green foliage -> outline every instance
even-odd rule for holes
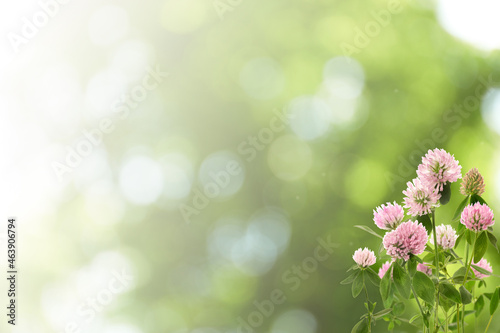
[[[479,262],[479,260],[483,257],[486,252],[488,245],[488,240],[487,233],[484,231],[480,233],[475,242],[474,249],[474,262]]]
[[[479,266],[472,264],[471,267],[472,267],[479,272],[486,275],[490,275],[493,273]]]
[[[368,321],[366,318],[364,318],[358,322],[353,328],[351,331],[351,333],[365,333],[369,332],[369,328]]]
[[[441,205],[445,205],[450,201],[451,197],[451,185],[448,181],[443,187],[443,190],[440,192],[441,196],[439,202],[440,200]]]
[[[380,284],[381,279],[380,278],[371,268],[367,268],[364,273],[373,284],[378,287]]]
[[[466,196],[461,202],[457,208],[452,219],[452,221],[456,221],[460,219],[462,211],[467,205],[469,201],[470,196]],[[458,231],[460,231],[459,229]]]
[[[480,196],[476,194],[472,194],[470,200],[470,204],[474,204],[478,202],[481,204],[483,204],[487,205],[486,201]]]
[[[353,283],[356,278],[357,278],[361,271],[357,270],[356,271],[347,277],[347,278],[340,282],[341,284],[346,285],[344,284],[349,284]]]
[[[493,234],[492,232],[488,231],[486,231],[489,240],[491,244],[497,251],[498,252],[500,252],[497,243],[497,239]]]
[[[407,299],[409,298],[410,294],[411,286],[411,282],[410,277],[404,269],[400,266],[396,264],[397,265],[393,265],[393,274],[394,284],[396,288],[400,295]]]
[[[425,215],[419,216],[417,220],[425,227],[429,235],[431,234],[432,230],[432,223],[429,215],[427,214]]]
[[[439,286],[439,290],[440,294],[441,294],[450,300],[456,303],[461,303],[462,299],[460,294],[455,287],[451,283],[447,282],[442,282]]]
[[[462,304],[470,304],[472,301],[472,294],[462,285],[461,287],[460,285],[459,291],[461,296],[461,300]]]
[[[360,294],[363,289],[365,285],[364,282],[364,272],[362,269],[359,274],[355,277],[352,283],[352,296],[355,298]]]
[[[392,269],[392,265],[387,271],[381,280],[380,285],[380,293],[385,307],[387,308],[391,306],[393,298],[392,279],[392,273],[391,275]]]
[[[408,270],[410,277],[413,277],[417,271],[417,267],[418,263],[417,257],[413,256],[410,256],[410,260],[407,262]]]
[[[374,230],[367,226],[361,225],[355,225],[354,227],[358,228],[369,233],[370,234],[379,238],[382,239],[383,237],[374,231]]]
[[[483,309],[485,304],[484,300],[484,296],[482,295],[480,295],[477,299],[475,303],[474,304],[475,316],[478,317],[482,311]]]
[[[498,307],[500,294],[500,287],[497,287],[493,293],[490,300],[490,315],[492,316],[496,311]]]
[[[431,305],[434,305],[435,299],[435,286],[431,279],[427,275],[423,273],[418,271],[413,278],[413,287],[418,297],[419,297]]]

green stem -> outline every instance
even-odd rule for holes
[[[470,269],[473,259],[473,254],[472,252],[469,259],[469,244],[467,241],[466,258],[466,264],[467,266],[463,282],[462,281],[462,286],[464,286],[467,280]],[[472,251],[474,251],[475,245],[477,239],[477,235],[475,232],[474,237],[474,239],[472,247]],[[464,314],[462,317],[462,325],[465,329],[465,316]],[[462,305],[463,313],[465,314],[465,304]]]
[[[369,299],[368,291],[367,290],[366,285],[364,285],[363,288],[364,288],[367,302],[369,311],[368,321],[368,332],[371,333],[371,322],[372,318],[371,307],[371,303]]]
[[[457,306],[457,333],[460,333],[460,308],[458,303]]]
[[[438,323],[439,299],[439,256],[437,239],[436,228],[435,215],[435,211],[436,210],[432,209],[431,216],[432,220],[433,234],[434,239],[435,257],[435,275],[437,282],[436,300],[435,315],[434,324],[436,330]]]
[[[448,315],[449,314],[445,313],[445,333],[448,333],[448,326],[449,322],[448,319],[449,321]]]
[[[490,316],[490,318],[487,326],[484,333],[486,333],[487,332],[492,321],[493,316]]]
[[[423,320],[424,314],[423,309],[419,301],[416,293],[413,286],[413,282],[411,285],[411,289],[413,293],[418,306],[420,310],[422,316],[422,320]]]
[[[466,271],[464,278],[464,280],[462,284],[462,286],[464,285],[467,279],[469,271],[470,271],[470,267],[473,260],[473,254],[471,254],[470,260],[466,261],[467,266]],[[473,244],[473,246],[472,248],[474,252],[475,245],[477,238],[477,234],[475,233]],[[467,246],[467,257],[469,252],[468,245]]]
[[[423,309],[420,303],[417,295],[414,289],[413,285],[413,281],[411,281],[411,285],[410,283],[412,294],[413,292],[414,297],[419,308],[420,312],[422,316],[423,328],[423,332],[425,333],[426,331],[425,327],[424,314]],[[406,271],[409,273],[407,269],[406,267]]]
[[[474,332],[478,331],[477,330],[477,317],[478,316],[474,315]],[[477,301],[475,297],[475,283],[474,286],[472,288],[472,294],[474,302],[473,305]]]

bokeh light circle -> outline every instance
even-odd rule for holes
[[[324,103],[324,101],[315,97],[303,96],[292,100],[289,106],[289,110],[290,126],[296,135],[305,140],[312,140],[324,135],[329,131],[332,116],[328,105]]]
[[[483,99],[481,110],[482,116],[484,121],[487,126],[498,134],[500,134],[500,89],[490,89],[485,95]]]
[[[245,169],[242,161],[235,153],[228,151],[218,151],[207,156],[200,166],[199,173],[199,179],[202,191],[208,198],[217,198],[221,199],[229,197],[237,193],[241,188],[245,179]]]
[[[359,97],[363,89],[365,80],[363,67],[354,59],[346,57],[337,57],[328,61],[325,66],[323,72],[325,85],[333,96],[346,99],[351,99]]]
[[[465,0],[439,0],[437,8],[438,19],[442,26],[451,34],[481,49],[488,50],[498,49],[500,46],[500,34],[497,33],[500,29],[500,20],[498,20],[498,13],[500,9],[500,4],[498,1],[484,0],[478,0],[473,2]]]
[[[133,156],[125,161],[121,167],[119,177],[119,181],[121,192],[129,202],[139,205],[147,205],[155,202],[162,192],[163,188],[164,179],[160,165],[155,161],[149,157],[145,156]]]

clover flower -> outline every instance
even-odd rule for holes
[[[418,176],[426,186],[434,188],[438,191],[442,191],[444,185],[448,182],[454,182],[461,177],[461,167],[458,162],[454,157],[454,156],[442,149],[436,149],[428,151],[426,155],[422,159],[422,163],[418,166],[417,173]]]
[[[383,204],[375,209],[373,212],[374,216],[374,222],[380,229],[389,230],[395,229],[402,221],[404,217],[404,212],[403,207],[396,203],[397,202],[392,203],[388,202],[387,204]]]
[[[406,195],[404,199],[405,206],[404,207],[409,209],[408,214],[414,216],[420,216],[425,215],[430,213],[432,208],[438,206],[438,202],[440,195],[435,189],[424,184],[422,182],[419,178],[415,178],[412,182],[407,183],[408,188],[402,193]]]
[[[410,221],[408,221],[401,224],[394,230],[387,233],[386,234],[383,239],[383,245],[387,252],[393,259],[398,258],[408,260],[410,254],[419,255],[424,251],[428,239],[428,235],[426,230],[421,223]]]
[[[455,230],[450,226],[452,225],[446,225],[442,224],[436,227],[436,237],[438,246],[441,246],[444,250],[451,249],[455,246],[456,241],[458,237]],[[434,239],[432,235],[431,234],[430,240],[433,245],[434,243]]]
[[[493,211],[485,204],[477,202],[473,205],[469,205],[465,207],[462,213],[460,222],[467,227],[467,229],[471,230],[475,232],[486,230],[490,226],[491,226],[495,223]]]
[[[479,172],[477,168],[473,168],[467,172],[463,179],[461,186],[460,191],[463,195],[472,195],[474,194],[481,195],[485,192],[485,187],[484,180],[482,176]]]
[[[376,258],[373,251],[371,251],[367,248],[365,247],[364,249],[358,248],[360,249],[356,250],[353,256],[353,260],[361,267],[367,267],[372,265],[376,263]]]

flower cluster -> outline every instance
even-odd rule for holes
[[[485,204],[477,202],[473,205],[469,205],[465,207],[462,213],[460,222],[468,229],[475,232],[486,230],[490,226],[491,226],[495,223],[493,211]]]
[[[367,248],[365,247],[364,249],[358,248],[360,249],[356,250],[353,256],[353,259],[359,266],[364,268],[372,265],[376,263],[376,258],[373,251],[371,251]]]
[[[444,185],[448,182],[456,182],[461,177],[461,167],[456,159],[455,161],[454,156],[442,149],[437,149],[429,150],[427,154],[423,157],[422,162],[418,167],[417,172],[418,176],[424,184],[439,191],[443,191]]]
[[[394,258],[408,260],[410,254],[417,255],[423,253],[428,239],[428,235],[426,230],[423,225],[415,221],[407,221],[398,226],[396,229],[386,234],[383,239],[383,245],[389,255]]]
[[[395,229],[402,221],[404,217],[404,212],[403,208],[395,202],[391,203],[383,204],[375,209],[373,212],[374,216],[374,222],[380,229],[389,230]]]
[[[485,186],[484,181],[482,176],[475,167],[467,172],[463,179],[460,190],[463,195],[471,195],[475,194],[478,195],[482,195],[485,190]]]
[[[375,253],[367,248],[355,250],[353,258],[357,265],[350,268],[355,271],[341,283],[352,284],[352,296],[357,297],[364,288],[367,300],[365,304],[368,311],[355,326],[353,332],[363,328],[368,332],[382,313],[392,315],[383,318],[390,321],[388,328],[391,332],[395,325],[408,320],[392,310],[397,303],[404,299],[415,299],[422,318],[433,312],[433,321],[421,321],[422,331],[435,332],[448,329],[451,325],[439,325],[450,317],[444,310],[446,318],[441,317],[438,305],[449,307],[456,303],[458,309],[462,303],[462,311],[477,310],[477,302],[483,295],[471,297],[468,303],[461,301],[466,293],[477,295],[475,288],[486,286],[486,282],[482,280],[493,272],[493,268],[484,257],[489,242],[496,247],[498,242],[493,234],[494,214],[481,196],[485,189],[483,177],[476,168],[466,172],[459,192],[466,196],[456,210],[455,218],[447,217],[446,220],[457,223],[456,217],[460,216],[459,229],[447,224],[437,225],[435,210],[441,205],[445,205],[450,202],[452,190],[450,184],[462,178],[460,165],[454,156],[441,149],[434,149],[427,152],[417,170],[417,177],[407,183],[402,204],[395,201],[382,204],[373,210],[373,221],[377,227],[385,232],[382,242],[385,251],[390,258],[381,265],[377,272],[370,267],[376,263]],[[379,288],[385,310],[375,313],[375,304],[369,300],[369,293],[365,284],[370,281]],[[456,253],[459,242],[465,239],[468,241],[463,257]],[[455,314],[454,327],[465,327],[465,320]],[[460,269],[451,275],[448,266],[461,265]],[[378,233],[367,227],[356,226],[379,237]],[[431,233],[430,241],[433,246],[426,246]],[[438,302],[442,297],[448,301],[444,303]],[[424,256],[418,257],[425,251],[430,252]],[[495,311],[490,305],[490,316]],[[405,208],[407,214],[411,216],[405,220]],[[494,290],[500,294],[500,286]],[[473,284],[467,282],[479,281]]]
[[[417,216],[425,215],[430,213],[432,208],[436,207],[440,198],[440,194],[432,187],[425,185],[419,178],[415,178],[412,182],[407,183],[408,188],[402,193],[406,195],[404,199],[405,205],[404,207],[409,209],[408,214],[413,216]]]
[[[452,225],[445,225],[443,224],[436,227],[436,234],[437,244],[446,250],[448,249],[452,249],[455,245],[456,241],[458,237],[455,230],[450,226]],[[431,236],[430,240],[432,244],[434,244],[434,240],[432,236]]]

